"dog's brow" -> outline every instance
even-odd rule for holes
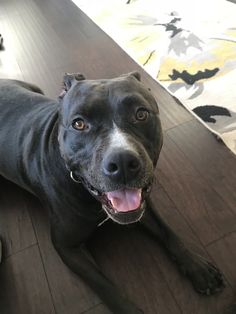
[[[100,115],[104,116],[104,112],[106,105],[106,101],[98,97],[93,97],[93,99],[86,99],[80,104],[76,106],[75,107],[72,113],[72,115],[76,115],[79,114],[88,118],[92,116],[96,115],[96,117]]]
[[[142,101],[142,98],[137,95],[128,95],[124,97],[121,101],[123,104],[127,104],[134,103]]]

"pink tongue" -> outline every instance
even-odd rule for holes
[[[107,197],[110,201],[111,202],[113,207],[119,212],[126,212],[134,210],[141,206],[141,189],[122,189],[124,190],[119,190],[106,193]]]

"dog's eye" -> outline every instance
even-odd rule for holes
[[[147,119],[149,115],[149,114],[148,110],[141,108],[137,110],[136,115],[136,119],[139,121],[143,121],[147,120]]]
[[[88,126],[83,119],[79,119],[75,120],[72,124],[73,128],[77,130],[82,131],[89,128],[88,127]]]

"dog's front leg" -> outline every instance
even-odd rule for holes
[[[88,232],[91,228],[91,226],[84,223],[81,229],[79,225],[77,231],[73,233],[73,227],[66,229],[55,226],[51,226],[51,235],[53,244],[64,263],[75,273],[81,277],[101,299],[114,314],[139,314],[143,313],[137,307],[121,294],[119,290],[112,284],[110,280],[106,278],[97,265],[89,252],[86,248],[85,241],[88,236]],[[83,232],[80,230],[87,230]],[[76,239],[76,245],[74,244]]]
[[[181,240],[173,231],[163,220],[156,211],[150,199],[148,199],[146,203],[146,211],[141,221],[141,223],[151,234],[157,238],[167,251],[170,256],[177,264],[181,272],[188,276],[192,283],[195,289],[200,293],[209,295],[222,290],[224,283],[221,272],[213,265],[208,261],[202,257],[188,249],[186,247]]]

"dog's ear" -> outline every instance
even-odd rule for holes
[[[61,100],[70,88],[72,85],[74,81],[80,81],[85,80],[85,78],[83,74],[79,73],[65,73],[64,77],[63,78],[63,82],[62,91],[59,96],[59,97]]]
[[[131,72],[126,74],[124,74],[119,77],[127,77],[125,78],[129,77],[133,77],[139,81],[141,81],[141,76],[139,72],[135,71]]]
[[[63,82],[65,86],[67,91],[69,90],[72,85],[72,84],[76,79],[76,81],[80,81],[85,80],[85,78],[83,74],[79,73],[65,73],[64,77],[63,78]]]
[[[139,81],[141,81],[141,74],[139,72],[135,71],[127,74],[129,75],[127,76],[133,76],[134,77]],[[152,90],[150,88],[146,88],[150,91]]]
[[[141,81],[141,76],[139,72],[135,71],[133,72],[128,73],[128,76],[132,76],[138,80],[139,81]]]

